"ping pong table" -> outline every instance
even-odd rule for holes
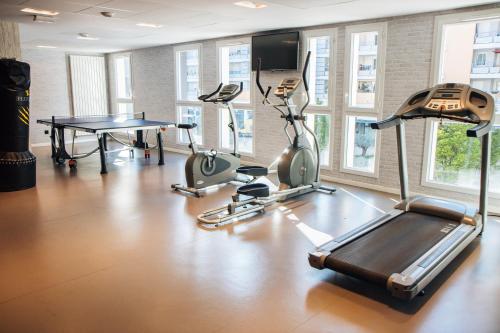
[[[175,123],[166,121],[145,120],[145,113],[141,113],[141,117],[137,119],[135,115],[83,116],[85,117],[59,117],[53,116],[48,119],[40,119],[36,122],[51,127],[50,135],[52,148],[52,157],[55,162],[63,166],[67,159],[71,168],[76,168],[76,160],[82,158],[87,157],[99,151],[101,167],[101,174],[107,173],[106,158],[106,153],[114,152],[107,149],[107,139],[110,137],[130,150],[133,157],[133,148],[142,149],[146,151],[146,157],[149,158],[149,149],[158,149],[158,165],[164,165],[164,156],[161,130],[162,131],[169,127],[175,127]],[[89,152],[81,154],[74,154],[74,148],[76,132],[82,132],[95,134],[98,142],[98,146]],[[137,141],[127,143],[113,136],[113,133],[128,131],[133,129],[136,133]],[[143,139],[143,131],[154,130],[156,133],[157,145],[151,148]],[[66,150],[65,130],[73,130],[72,150],[71,154]]]

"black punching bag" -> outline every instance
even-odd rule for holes
[[[13,59],[0,59],[0,192],[15,191],[30,188],[36,186],[36,158],[29,150],[29,99],[30,77],[30,68],[29,64],[17,61]]]

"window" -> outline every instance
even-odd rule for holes
[[[255,115],[253,107],[252,94],[251,47],[251,42],[249,38],[240,39],[223,41],[217,43],[218,57],[218,69],[219,81],[225,84],[234,84],[239,85],[243,82],[243,92],[236,99],[231,102],[235,115],[235,120],[238,131],[238,149],[241,154],[254,155],[254,135]],[[221,149],[228,151],[233,151],[233,136],[232,132],[228,126],[229,122],[229,110],[225,107],[219,108],[219,145]]]
[[[478,66],[482,66],[486,65],[486,54],[484,53],[479,53],[478,55],[477,53],[475,64]]]
[[[238,149],[240,153],[253,154],[254,150],[253,146],[254,138],[254,110],[236,109],[234,111],[236,125],[238,129]],[[220,141],[220,147],[225,150],[232,151],[233,149],[233,134],[228,125],[230,118],[228,108],[219,109],[220,115]]]
[[[345,71],[349,78],[345,80],[344,93],[345,97],[344,104],[344,125],[343,148],[341,166],[342,171],[368,176],[377,177],[378,173],[378,133],[370,128],[370,123],[378,120],[382,112],[383,88],[383,82],[385,62],[386,23],[371,24],[346,27],[346,48]]]
[[[345,152],[345,162],[347,167],[368,172],[373,172],[375,164],[376,140],[376,135],[375,130],[371,129],[370,124],[378,119],[370,117],[347,116],[346,137],[347,146]]]
[[[131,60],[130,55],[126,54],[127,55],[118,55],[114,56],[115,84],[116,89],[115,94],[117,109],[118,114],[129,113],[134,113],[133,104],[132,82],[131,67]]]
[[[352,64],[351,69],[351,88],[349,101],[349,105],[353,107],[368,108],[373,108],[375,104],[376,61],[377,59],[378,34],[377,30],[368,32],[352,33],[351,38],[351,60]]]
[[[72,99],[73,115],[77,116],[104,115],[108,115],[108,101],[107,92],[106,71],[105,58],[102,56],[80,55],[69,55],[69,59],[71,80],[71,92]]]
[[[177,60],[177,101],[196,101],[198,96],[200,95],[200,77],[199,48],[195,49],[191,49],[178,51],[176,56]]]
[[[198,144],[202,144],[203,132],[203,126],[200,125],[203,123],[202,114],[202,108],[199,106],[178,106],[178,119],[179,123],[186,123],[191,124],[196,123],[198,126],[191,130],[193,137],[194,141]],[[179,143],[189,143],[189,139],[186,130],[178,130],[178,139]]]
[[[311,56],[308,81],[309,80],[310,85],[311,105],[318,106],[328,106],[329,102],[329,84],[330,76],[329,78],[330,66],[330,36],[320,36],[316,37],[312,37],[308,38],[308,50],[311,51]]]
[[[499,68],[495,67],[495,48],[491,46],[495,41],[495,36],[500,36],[500,19],[481,20],[480,16],[493,17],[491,10],[476,13],[479,21],[471,21],[468,13],[442,16],[436,19],[437,30],[436,41],[436,48],[437,52],[433,76],[434,83],[457,82],[469,84],[473,87],[490,93],[495,98],[496,112],[500,113],[500,98],[499,91],[500,73]],[[466,131],[471,125],[449,121],[445,121],[441,124],[437,121],[428,121],[427,130],[426,151],[423,180],[424,185],[466,192],[473,191],[479,189],[480,159],[480,140],[466,136]],[[497,116],[496,126],[492,134],[491,149],[490,191],[500,193],[500,117]],[[500,14],[500,10],[496,10],[496,14]]]
[[[303,54],[304,60],[309,50],[311,53],[308,72],[308,78],[310,98],[310,103],[307,112],[306,123],[314,132],[318,140],[320,148],[320,164],[322,168],[331,168],[331,149],[332,145],[331,140],[333,136],[331,132],[332,128],[332,114],[334,110],[334,84],[335,66],[334,51],[336,48],[336,41],[337,29],[323,29],[318,30],[305,31],[303,34],[303,42],[306,47]],[[306,135],[314,149],[314,142],[310,134]]]
[[[328,167],[330,164],[330,142],[331,118],[329,114],[320,114],[315,113],[311,114],[306,114],[306,124],[315,134],[317,138],[319,146],[320,154],[320,165],[323,167]],[[308,132],[307,136],[311,145],[314,150],[315,148],[313,139]]]
[[[176,77],[176,98],[177,118],[179,123],[196,123],[198,126],[191,131],[197,144],[203,145],[203,110],[202,103],[197,99],[201,92],[201,44],[179,46],[174,49],[175,55]],[[179,130],[177,138],[179,143],[184,144],[189,142],[187,134],[185,130]]]
[[[251,103],[251,50],[250,41],[246,40],[240,40],[242,41],[226,42],[218,46],[219,54],[219,74],[220,82],[227,84],[234,84],[239,85],[243,81],[243,92],[237,99],[233,101],[236,104],[247,104]]]

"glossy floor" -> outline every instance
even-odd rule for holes
[[[500,332],[500,223],[491,217],[485,235],[471,246],[427,288],[427,294],[408,304],[394,300],[385,291],[330,271],[320,271],[310,268],[307,262],[307,253],[319,238],[339,235],[388,210],[394,205],[395,196],[339,185],[335,195],[316,193],[269,209],[265,214],[242,223],[215,230],[206,230],[196,225],[195,217],[200,211],[226,203],[234,187],[229,185],[201,199],[170,192],[170,184],[183,181],[184,156],[167,152],[165,167],[157,167],[154,155],[149,162],[139,158],[132,161],[120,156],[110,160],[109,174],[100,176],[97,156],[81,161],[76,174],[52,165],[47,149],[38,149],[38,188],[15,193],[0,193],[0,332],[341,332]]]

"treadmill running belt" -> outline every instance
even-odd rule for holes
[[[359,238],[332,252],[325,260],[325,266],[333,270],[381,285],[385,287],[388,279],[392,273],[400,273],[420,257],[461,223],[438,217],[410,212],[401,215]]]

